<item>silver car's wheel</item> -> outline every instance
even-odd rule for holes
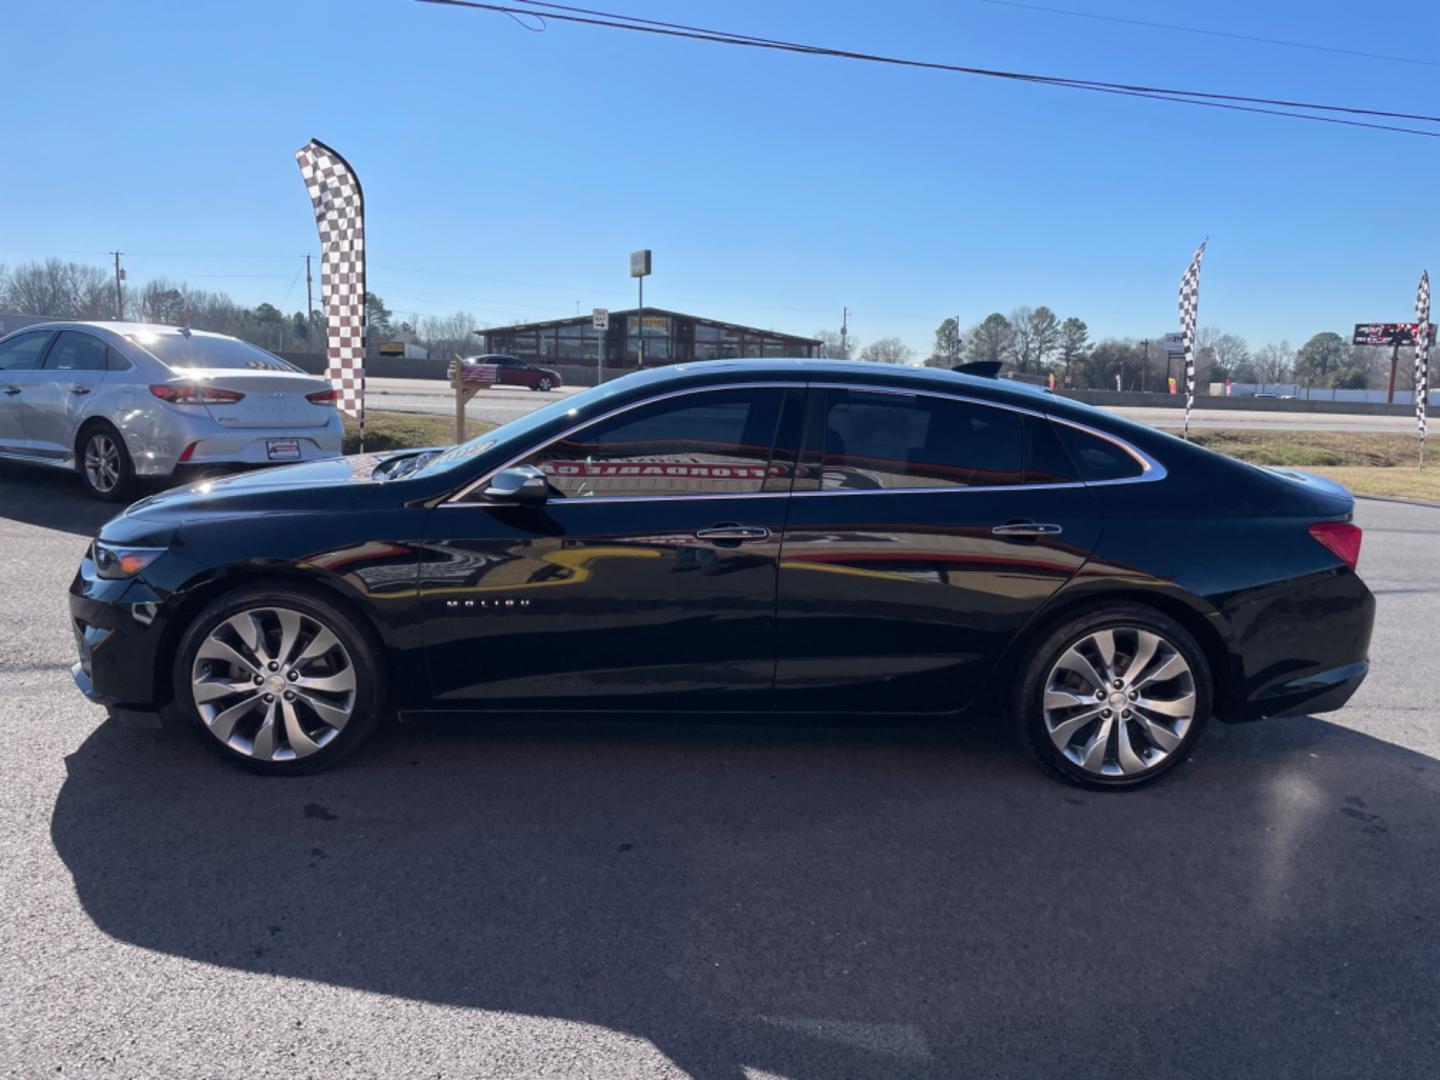
[[[314,615],[283,607],[268,606],[243,609],[215,625],[200,644],[191,669],[191,691],[197,712],[211,734],[230,749],[257,762],[290,762],[313,755],[337,738],[356,712],[357,672],[350,653],[337,634]]]
[[[81,471],[86,484],[94,494],[107,499],[117,497],[128,480],[130,468],[128,454],[113,431],[101,427],[92,431],[84,441],[81,457]]]
[[[1051,667],[1044,684],[1042,709],[1045,731],[1056,750],[1083,773],[1098,779],[1137,779],[1158,768],[1181,748],[1196,718],[1197,690],[1194,672],[1179,647],[1160,634],[1138,626],[1115,626],[1086,634],[1064,649]]]

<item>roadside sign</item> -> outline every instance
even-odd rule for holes
[[[652,253],[650,248],[631,253],[630,260],[630,277],[635,278],[641,278],[652,274]]]
[[[1183,335],[1178,332],[1165,334],[1163,340],[1163,346],[1166,353],[1177,355],[1183,354],[1184,350],[1183,339]]]
[[[1415,344],[1419,334],[1419,323],[1371,323],[1355,325],[1353,344],[1365,346],[1403,346]],[[1436,338],[1436,326],[1432,322],[1429,326],[1429,340],[1434,345]]]
[[[595,308],[592,312],[592,318],[593,328],[598,331],[604,331],[608,330],[609,324],[609,310],[602,308]]]

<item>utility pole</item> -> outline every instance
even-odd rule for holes
[[[312,257],[310,253],[304,256],[306,267],[307,299],[307,325],[313,318],[314,313],[311,262]]]
[[[124,316],[123,305],[123,291],[122,282],[124,278],[124,271],[121,266],[120,260],[123,252],[117,250],[109,253],[114,256],[116,296],[116,314],[117,320],[123,320]]]
[[[1144,349],[1144,358],[1142,362],[1141,375],[1141,384],[1140,388],[1142,393],[1146,391],[1146,376],[1148,371],[1149,351],[1150,343],[1147,338],[1143,343]]]
[[[848,307],[843,307],[842,312],[841,347],[842,358],[849,359],[848,340]]]

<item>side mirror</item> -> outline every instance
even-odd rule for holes
[[[537,506],[547,502],[549,487],[544,472],[533,466],[517,466],[500,471],[492,477],[483,494],[486,499],[493,502],[520,505]]]

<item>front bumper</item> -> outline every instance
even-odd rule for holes
[[[164,697],[157,676],[163,627],[160,617],[163,599],[149,586],[138,579],[111,581],[96,577],[92,560],[87,555],[70,587],[69,606],[79,659],[71,670],[77,686],[91,701],[108,706],[155,707]]]

